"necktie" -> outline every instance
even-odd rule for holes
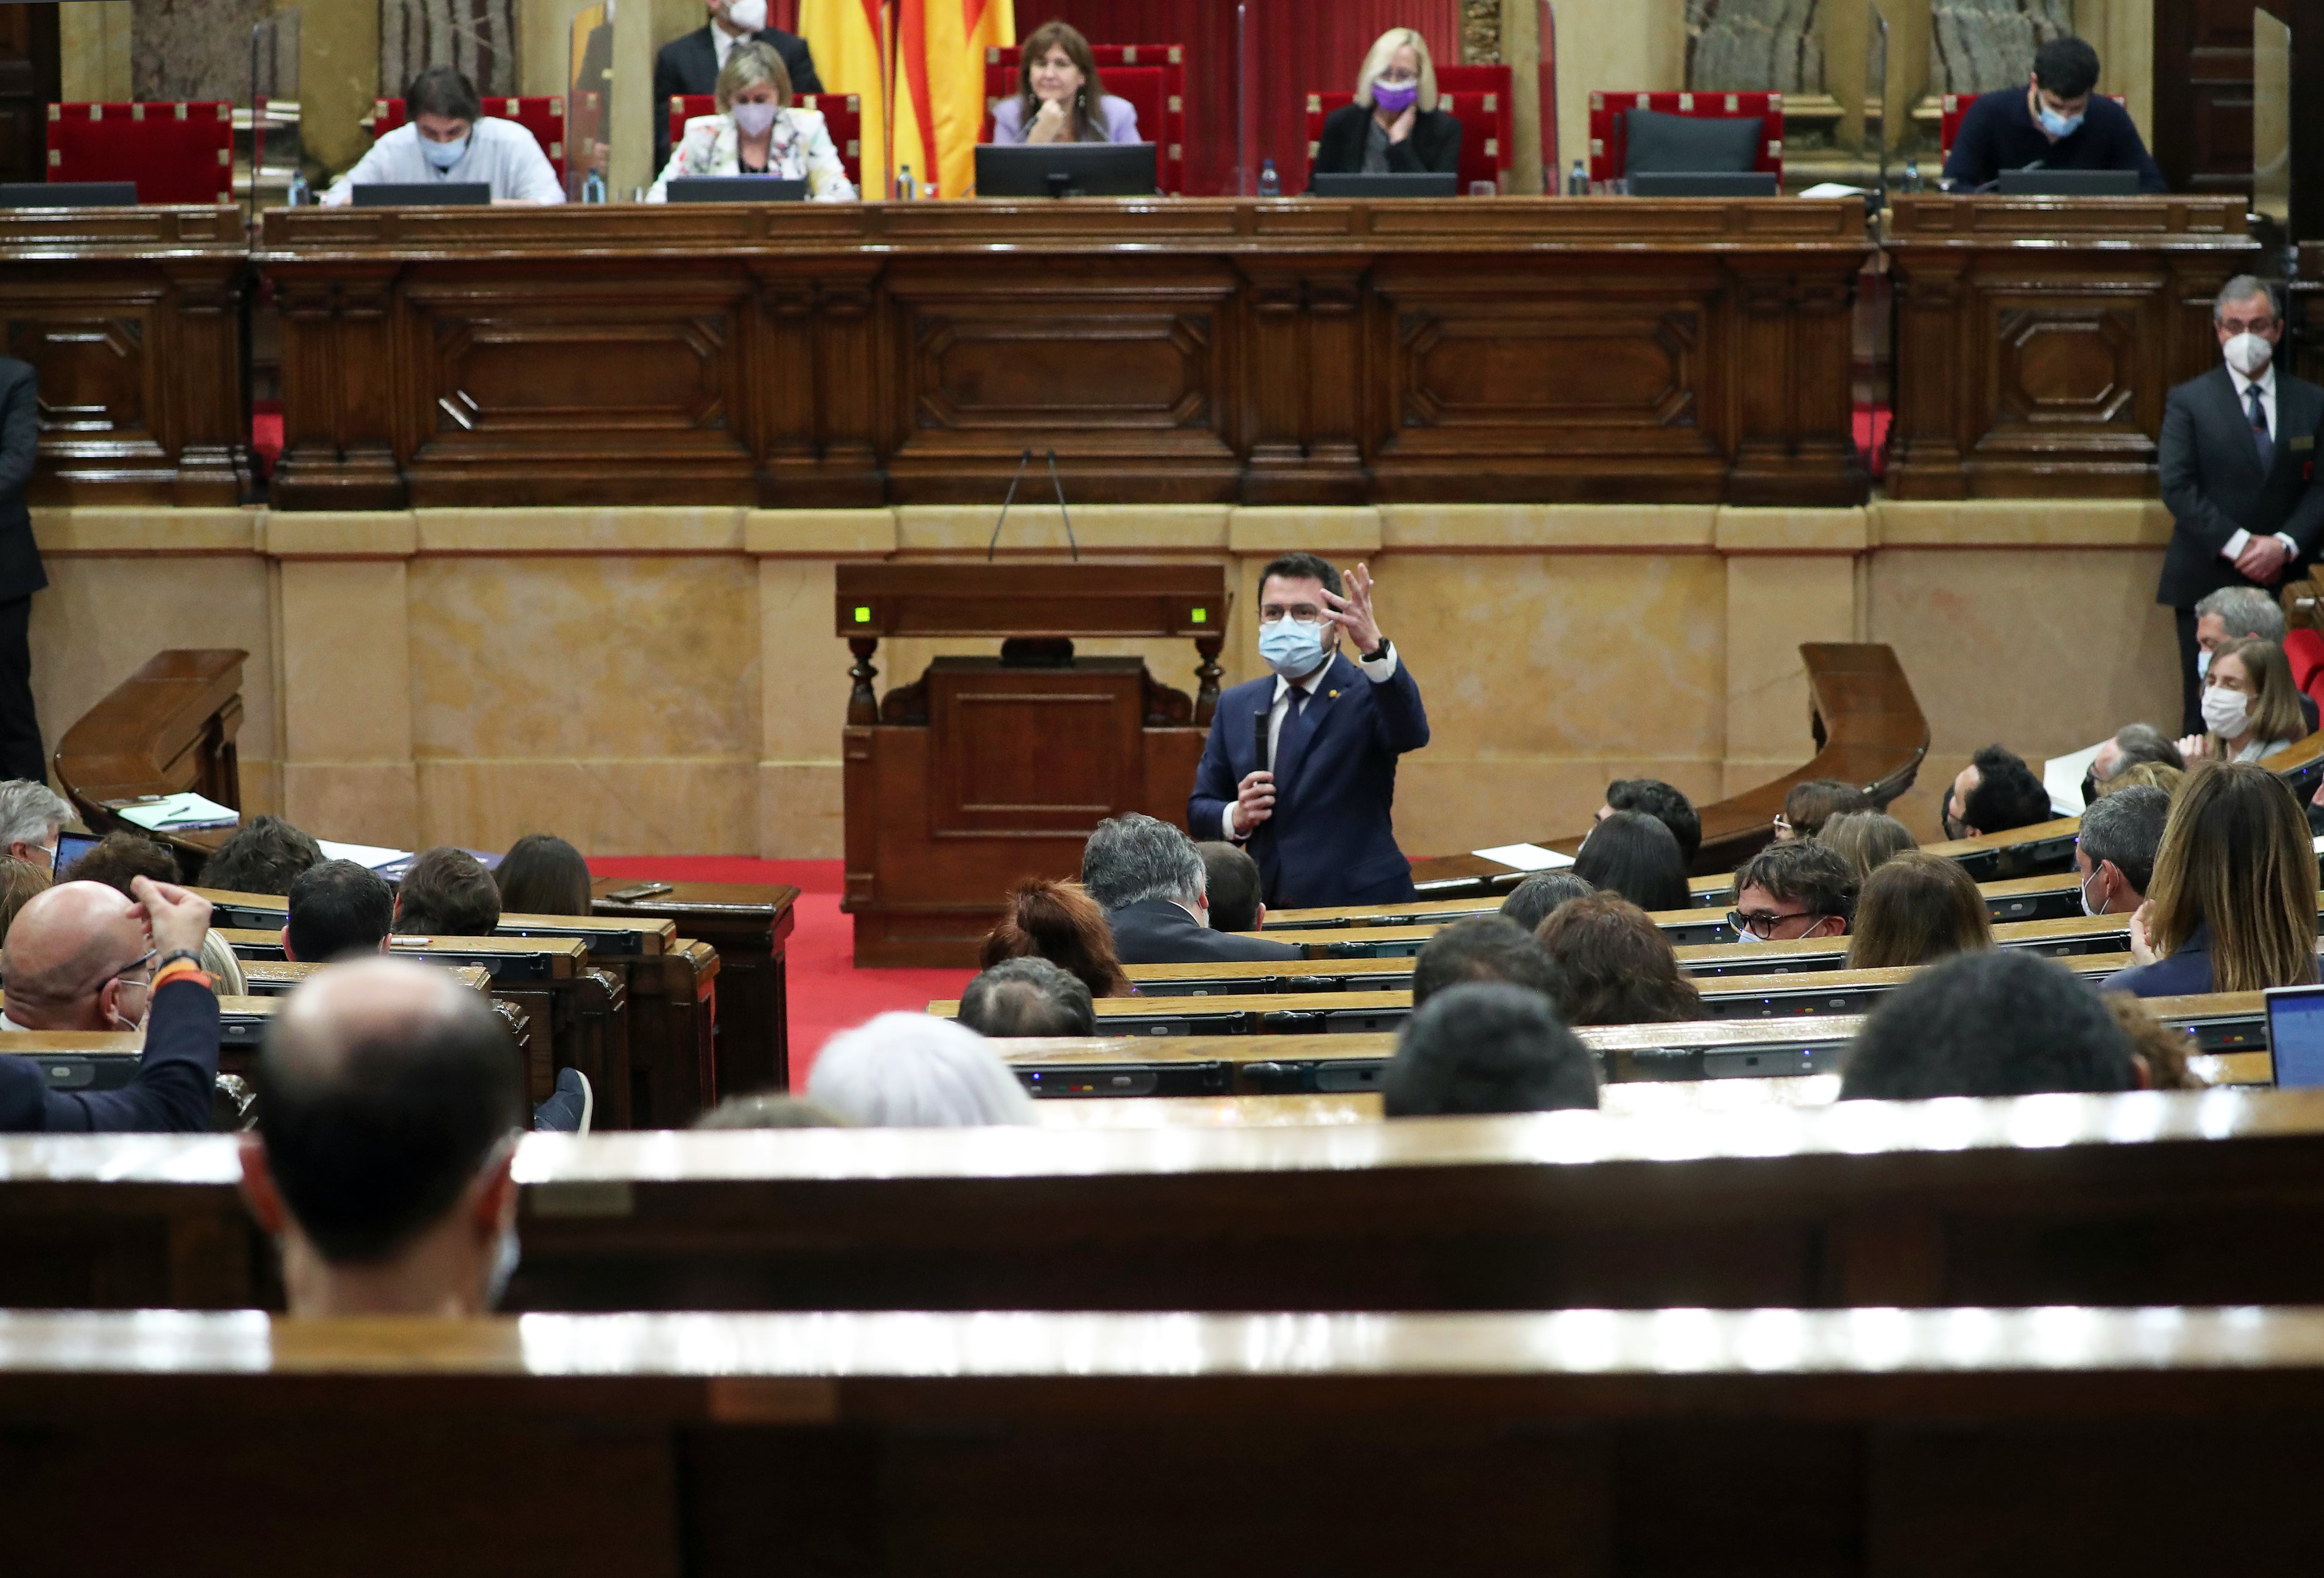
[[[2247,388],[2248,412],[2255,450],[2263,472],[2272,467],[2273,442],[2259,386],[2255,383]]]
[[[1305,705],[1310,698],[1307,692],[1295,686],[1286,694],[1287,711],[1277,742],[1274,773],[1278,797],[1282,794],[1297,769],[1306,743],[1308,731],[1305,723]]]

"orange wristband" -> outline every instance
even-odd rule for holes
[[[180,980],[188,979],[198,981],[202,985],[214,991],[215,983],[210,974],[190,960],[175,960],[161,970],[152,981],[152,989],[157,991],[163,985]]]

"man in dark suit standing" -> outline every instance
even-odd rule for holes
[[[1409,864],[1394,843],[1392,808],[1397,757],[1428,743],[1429,729],[1418,687],[1375,619],[1369,569],[1359,564],[1345,585],[1334,566],[1310,553],[1277,558],[1262,571],[1259,586],[1259,647],[1273,676],[1235,687],[1221,697],[1188,807],[1188,826],[1202,837],[1216,829],[1230,842],[1247,843],[1262,872],[1267,901],[1286,908],[1400,902],[1413,895]],[[1343,633],[1357,655],[1354,661],[1339,651]]]
[[[776,49],[789,77],[793,96],[823,92],[807,41],[795,34],[767,26],[767,0],[706,0],[710,20],[705,27],[675,39],[658,52],[654,72],[652,110],[656,174],[666,167],[669,158],[669,101],[673,97],[710,95],[715,91],[716,80],[734,43],[752,37]]]
[[[1149,816],[1131,812],[1101,823],[1085,844],[1080,876],[1084,890],[1105,910],[1119,959],[1129,965],[1290,960],[1305,957],[1299,946],[1211,929],[1205,862],[1194,843],[1181,830]]]
[[[36,369],[23,361],[0,355],[0,778],[46,783],[46,761],[30,682],[29,625],[32,595],[48,584],[25,500],[38,453],[38,388]]]
[[[2273,288],[2248,274],[2230,280],[2215,300],[2215,328],[2225,365],[2169,391],[2159,448],[2160,491],[2175,521],[2156,599],[2175,611],[2182,668],[2184,732],[2201,733],[2197,602],[2222,586],[2243,586],[2271,590],[2306,568],[2324,537],[2324,481],[2317,474],[2319,436],[2324,433],[2324,389],[2277,369],[2273,360],[2283,327]]]

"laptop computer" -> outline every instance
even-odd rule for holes
[[[1129,143],[980,144],[974,151],[976,193],[979,198],[1149,197],[1157,194],[1157,149],[1152,143]]]
[[[459,183],[365,183],[352,188],[352,203],[357,207],[446,206],[485,206],[491,202],[491,190],[488,182]]]
[[[1428,172],[1342,173],[1316,173],[1311,177],[1310,196],[1346,198],[1448,198],[1459,195],[1458,174]]]
[[[1779,196],[1778,177],[1770,171],[1639,171],[1628,175],[1627,183],[1630,197],[1665,198],[1774,198]]]
[[[2128,170],[2041,170],[2001,171],[1997,179],[1995,189],[1999,195],[2045,197],[2120,197],[2139,195],[2139,171]]]
[[[2324,985],[2268,989],[2264,994],[2274,1084],[2283,1089],[2324,1086]]]
[[[0,182],[0,208],[122,207],[137,206],[139,199],[134,181],[93,181],[89,182]]]
[[[786,179],[758,175],[673,178],[665,187],[667,200],[673,203],[804,201],[808,196],[808,182],[803,179]]]

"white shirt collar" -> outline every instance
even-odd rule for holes
[[[2275,365],[2272,359],[2256,378],[2248,378],[2230,365],[2228,369],[2239,401],[2247,397],[2248,391],[2255,385],[2264,398],[2273,398]]]
[[[1328,675],[1336,661],[1338,655],[1335,651],[1314,671],[1299,682],[1312,696]],[[1271,699],[1271,705],[1281,703],[1287,692],[1294,688],[1294,683],[1278,674]]]
[[[729,32],[714,19],[709,24],[713,35],[715,54],[722,71],[734,46],[742,41],[742,37]]]

